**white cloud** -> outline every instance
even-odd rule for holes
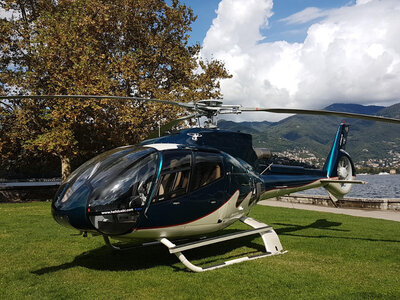
[[[303,24],[314,20],[329,15],[329,10],[324,10],[314,7],[309,7],[305,9],[286,18],[281,19],[280,21],[285,22],[289,24]]]
[[[356,5],[362,5],[370,2],[373,0],[357,0],[356,3]]]
[[[296,14],[287,18],[287,22],[302,23],[308,20],[314,20],[316,16],[325,18],[309,27],[306,38],[303,43],[289,43],[285,41],[269,42],[262,42],[265,37],[261,35],[260,28],[267,28],[268,18],[272,16],[272,0],[222,0],[217,11],[217,15],[204,40],[201,55],[206,58],[216,58],[224,61],[233,78],[221,82],[225,103],[249,106],[315,108],[321,108],[335,102],[389,105],[400,101],[400,0],[360,0],[354,5],[326,11],[308,9],[308,13]],[[264,114],[257,119],[265,119]]]

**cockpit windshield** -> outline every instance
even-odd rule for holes
[[[68,200],[81,186],[86,185],[90,190],[91,195],[98,196],[100,187],[105,187],[114,182],[114,180],[122,176],[135,164],[142,158],[156,152],[154,149],[134,146],[128,146],[111,150],[95,157],[84,164],[74,171],[61,186],[54,201],[55,206],[58,207],[68,205]],[[83,198],[82,201],[87,202]]]
[[[89,218],[94,227],[104,234],[124,234],[134,227],[138,219],[140,213],[144,208],[152,192],[156,179],[156,175],[160,165],[158,152],[152,148],[137,148],[137,150],[120,157],[106,165],[101,167],[101,171],[91,176],[88,182],[92,189],[88,202],[88,210]]]
[[[101,211],[109,209],[123,209],[142,206],[144,205],[149,195],[154,182],[158,164],[158,154],[153,148],[148,148],[141,151],[131,153],[118,160],[105,168],[91,179],[90,183],[93,189],[91,197],[89,200],[89,206]]]
[[[54,217],[62,223],[68,223],[76,228],[88,228],[92,225],[101,232],[107,234],[122,234],[127,232],[133,227],[151,192],[156,180],[156,174],[160,164],[158,150],[148,147],[128,146],[111,150],[96,157],[84,164],[71,174],[58,190],[52,206]],[[86,223],[85,217],[89,217],[90,223]]]

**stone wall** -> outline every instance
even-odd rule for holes
[[[337,206],[343,208],[357,208],[391,210],[395,210],[400,211],[400,199],[394,198],[367,198],[345,197],[345,198],[337,202]],[[310,204],[328,206],[334,206],[330,200],[329,196],[317,195],[307,195],[295,193],[290,195],[278,197],[276,200],[286,202],[292,202],[306,204]]]
[[[16,188],[6,188],[8,189],[2,188],[0,190],[0,203],[5,202],[19,202],[42,201],[51,201],[53,198],[59,186],[54,186],[52,187],[38,187],[20,188],[22,187]]]

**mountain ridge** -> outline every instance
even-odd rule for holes
[[[276,153],[281,153],[291,151],[307,151],[314,154],[319,159],[325,158],[330,148],[339,124],[343,121],[351,125],[348,138],[347,149],[355,162],[360,166],[370,164],[394,165],[400,163],[400,129],[399,125],[357,119],[326,116],[294,115],[277,122],[262,121],[258,122],[238,122],[219,120],[219,128],[252,134],[254,147],[265,147]],[[386,107],[382,106],[338,103],[334,103],[324,108],[324,110],[339,111],[382,116],[394,118],[400,118],[400,103]]]

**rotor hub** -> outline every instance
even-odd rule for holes
[[[221,107],[223,103],[223,101],[221,100],[215,99],[212,99],[208,100],[201,100],[196,103],[196,106],[197,104],[199,108],[204,107]]]

